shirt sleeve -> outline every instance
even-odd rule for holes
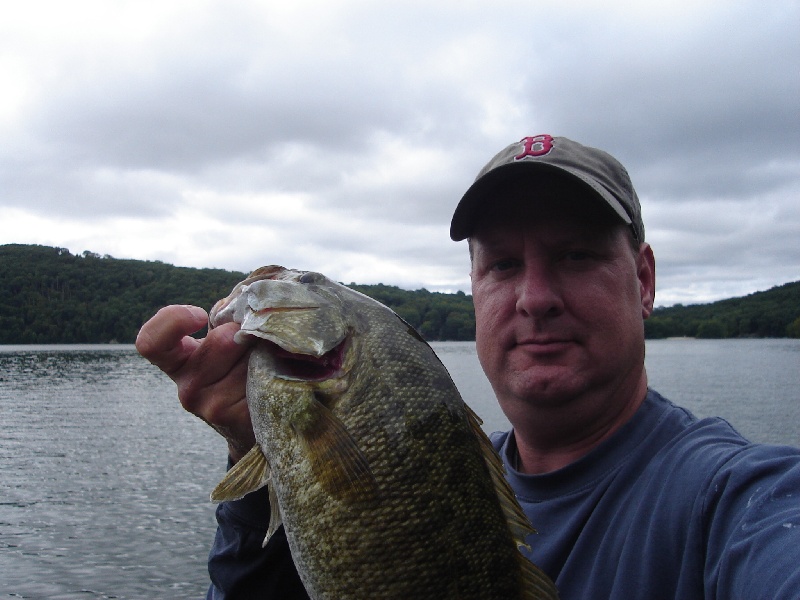
[[[800,450],[793,448],[755,445],[742,450],[718,471],[712,481],[706,513],[709,517],[707,525],[709,539],[707,562],[706,597],[733,598],[796,599],[800,593]]]
[[[210,552],[208,565],[211,583],[206,600],[246,600],[250,599],[305,600],[309,598],[301,582],[292,559],[283,526],[276,531],[266,547],[262,547],[268,525],[269,507],[268,493],[266,487],[235,501],[222,503],[217,507],[216,516],[218,527],[213,545]]]

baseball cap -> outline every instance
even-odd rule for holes
[[[450,236],[455,241],[463,240],[472,234],[479,207],[484,207],[494,199],[492,192],[514,179],[522,178],[535,186],[537,179],[543,182],[556,174],[566,175],[582,186],[594,196],[604,201],[623,222],[630,225],[637,241],[644,242],[644,228],[639,200],[626,170],[615,158],[603,151],[582,145],[566,138],[542,134],[524,138],[508,146],[489,161],[463,196],[456,208],[451,221]]]

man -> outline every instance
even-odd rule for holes
[[[489,162],[458,204],[450,227],[453,240],[469,239],[477,350],[482,366],[513,429],[493,436],[516,494],[539,534],[533,538],[530,558],[554,579],[563,598],[726,598],[800,598],[800,449],[751,445],[721,419],[698,420],[648,388],[644,362],[644,321],[653,310],[656,264],[645,238],[639,202],[625,169],[608,154],[559,137],[540,134],[510,145]],[[244,398],[245,349],[232,342],[235,325],[214,329],[202,342],[185,337],[206,323],[204,310],[175,306],[164,308],[142,328],[136,347],[177,382],[182,405],[211,424],[227,438],[233,463],[254,443]],[[259,492],[218,508],[219,529],[209,563],[213,598],[256,597],[305,598],[284,539],[276,536],[264,550],[259,547],[266,528],[266,497]]]

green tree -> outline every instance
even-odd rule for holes
[[[702,321],[698,326],[696,334],[696,337],[701,338],[714,338],[718,339],[727,337],[725,333],[725,327],[720,321],[716,320]]]
[[[800,338],[800,316],[787,326],[787,330],[786,332],[788,337],[795,338]]]

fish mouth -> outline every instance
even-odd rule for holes
[[[265,342],[274,361],[275,369],[275,375],[284,379],[317,382],[335,378],[342,374],[347,338],[331,350],[318,357],[309,354],[295,353],[288,351],[276,343],[268,341]]]

